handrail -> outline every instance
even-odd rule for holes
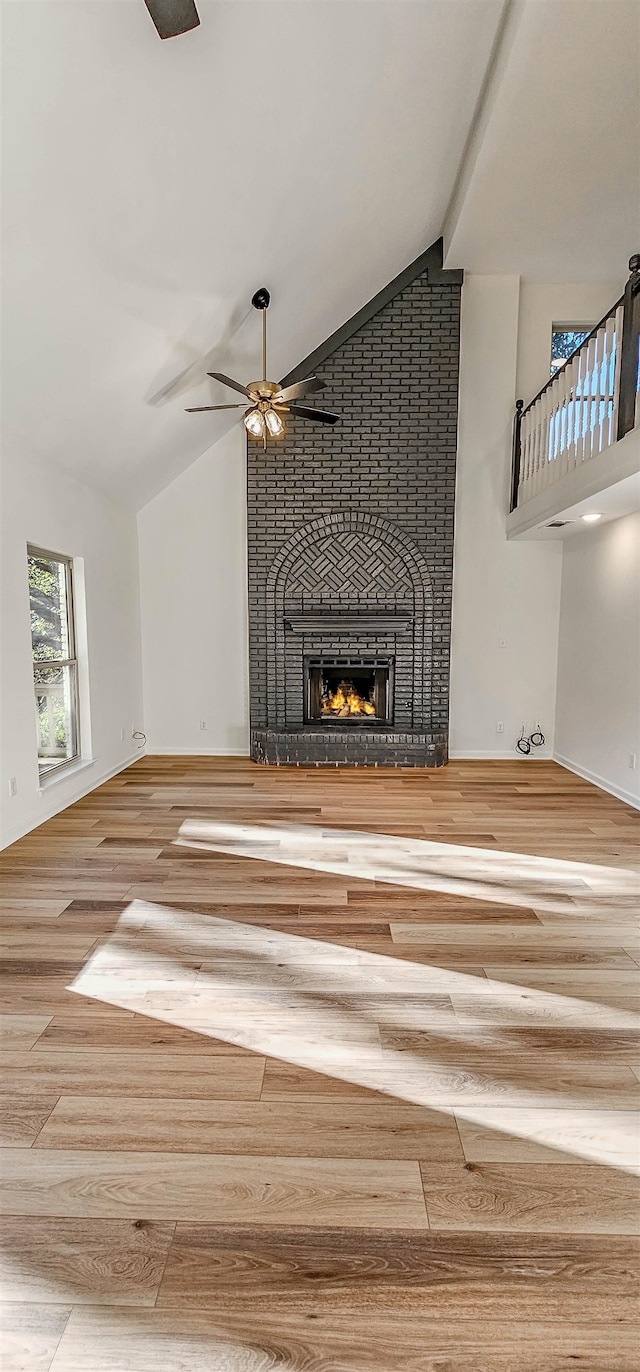
[[[624,302],[624,294],[614,303],[602,318],[563,361],[562,366],[556,369],[538,392],[522,411],[524,417],[551,386],[560,372],[568,365],[583,348],[587,348],[590,341],[597,334],[599,330]]]
[[[526,406],[521,399],[517,401],[513,432],[510,507],[511,511],[577,466],[602,452],[640,423],[638,391],[640,386],[639,352],[640,336],[640,253],[629,260],[630,274],[625,291]]]

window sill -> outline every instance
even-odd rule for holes
[[[63,781],[95,765],[95,759],[91,758],[89,759],[80,759],[71,764],[67,767],[54,770],[48,775],[41,777],[38,790],[38,794],[42,795],[46,791],[55,784]]]

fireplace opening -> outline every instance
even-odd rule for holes
[[[335,659],[308,659],[305,664],[306,686],[305,696],[306,708],[306,720],[326,724],[368,726],[391,722],[392,659],[339,658]]]

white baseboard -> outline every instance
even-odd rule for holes
[[[36,819],[26,822],[4,832],[0,837],[0,850],[4,849],[36,829],[59,813],[73,805],[89,793],[116,775],[125,770],[144,755],[144,751],[140,750],[114,767],[100,774],[88,776],[85,772],[86,781],[82,783],[72,795],[57,803],[52,799],[50,804],[43,809]]]
[[[449,750],[449,760],[483,760],[520,761],[553,760],[552,753],[544,749],[532,749],[530,754],[520,754],[514,747],[511,751],[505,750],[483,750],[455,749]]]
[[[214,748],[166,747],[158,747],[147,744],[146,751],[146,757],[163,756],[174,756],[233,757],[246,758],[250,756],[249,749],[240,750],[236,748],[218,747]]]
[[[553,760],[563,767],[636,809],[640,810],[640,799],[624,788],[618,787],[599,775],[554,752]]]

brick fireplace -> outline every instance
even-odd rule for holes
[[[442,270],[442,244],[438,242],[285,379],[288,384],[315,371],[327,383],[320,404],[341,414],[343,421],[332,430],[289,417],[285,438],[267,447],[248,441],[248,513],[251,751],[254,761],[300,765],[439,766],[447,761],[449,665],[461,273]]]

